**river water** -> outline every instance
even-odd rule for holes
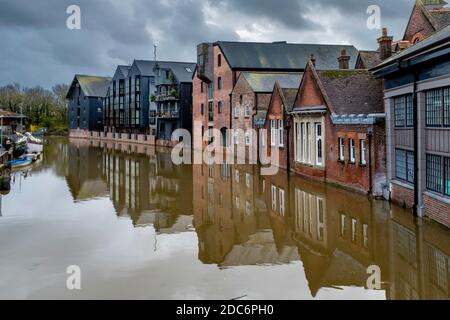
[[[170,151],[143,146],[60,139],[49,139],[46,145],[43,160],[27,170],[12,174],[11,190],[0,197],[0,299],[232,299],[236,298],[247,299],[450,299],[450,233],[448,229],[428,220],[417,221],[406,211],[383,201],[371,201],[367,197],[322,184],[312,182],[281,172],[274,176],[260,176],[257,166],[236,165],[199,166],[176,166],[171,163]],[[68,266],[79,266],[81,290],[68,290]]]

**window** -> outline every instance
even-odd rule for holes
[[[201,115],[204,115],[204,105],[202,102],[201,107]]]
[[[395,154],[395,164],[396,178],[412,183],[414,182],[414,156],[413,152],[399,149],[396,149]]]
[[[426,185],[427,189],[438,192],[442,192],[442,176],[443,178],[442,169],[442,157],[434,155],[426,154]]]
[[[234,116],[235,118],[239,118],[239,110],[237,106],[233,108],[234,112]]]
[[[356,152],[355,143],[354,139],[349,139],[349,145],[350,157],[350,161],[351,163],[355,163],[356,161]]]
[[[211,101],[209,102],[208,103],[208,118],[209,122],[213,122],[214,121],[214,117],[213,102]]]
[[[223,78],[219,77],[218,76],[217,85],[218,90],[221,90],[222,88],[222,79]]]
[[[450,196],[450,158],[444,158],[444,194]]]
[[[345,145],[344,140],[343,138],[339,138],[338,142],[339,144],[339,161],[344,161],[345,159]]]
[[[246,146],[250,146],[252,142],[252,140],[250,132],[246,132],[245,135],[245,140]]]
[[[450,88],[446,88],[445,90],[444,88],[444,126],[450,126]]]
[[[281,189],[279,189],[279,212],[281,216],[284,216],[285,214],[285,191]]]
[[[395,98],[394,101],[395,127],[412,127],[414,123],[413,96],[408,94],[407,96],[403,96]]]
[[[442,92],[441,88],[436,90],[426,91],[426,126],[441,126],[442,122],[441,123],[442,111]]]
[[[202,80],[200,88],[202,94],[203,92],[204,94],[204,83]]]
[[[283,132],[284,128],[284,121],[282,120],[278,120],[278,141],[279,147],[284,147],[284,136]]]
[[[367,164],[366,157],[366,141],[364,140],[360,140],[360,163],[361,165],[365,165]]]
[[[247,117],[247,118],[251,116],[251,110],[250,106],[246,105],[248,106],[245,106],[245,117]]]
[[[318,123],[315,124],[316,138],[316,164],[318,165],[322,165],[323,163],[323,156],[322,129],[322,124]]]
[[[272,186],[271,189],[271,197],[272,207],[272,211],[276,211],[277,207],[277,188],[274,186]]]
[[[240,181],[240,172],[237,170],[235,170],[235,179],[236,183],[239,183]]]
[[[218,103],[218,114],[221,114],[222,112],[222,103],[220,100]]]
[[[222,55],[220,54],[218,54],[218,58],[217,63],[218,67],[221,67],[222,63]]]
[[[305,162],[311,163],[311,156],[310,158],[311,150],[311,139],[310,141],[311,136],[311,132],[310,123],[306,123],[306,150],[305,154],[306,154]]]
[[[251,186],[251,175],[248,173],[246,173],[246,184],[247,188],[250,188]]]
[[[395,124],[396,127],[401,127],[405,126],[406,113],[405,106],[405,101],[404,97],[399,97],[401,98],[396,98],[394,101]]]
[[[271,137],[271,146],[275,146],[276,144],[276,124],[275,120],[270,120],[270,125],[271,133],[270,131]]]

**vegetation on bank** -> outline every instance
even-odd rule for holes
[[[26,124],[28,130],[33,131],[33,129],[48,128],[48,134],[55,135],[66,135],[68,132],[68,108],[66,100],[66,96],[69,86],[65,84],[60,84],[53,86],[51,90],[46,89],[39,86],[33,87],[23,87],[17,84],[0,87],[0,109],[17,113],[21,112],[28,117]]]

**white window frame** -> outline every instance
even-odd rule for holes
[[[296,121],[295,122],[294,126],[295,130],[295,133],[294,131],[295,137],[295,141],[294,139],[295,145],[295,160],[296,162],[300,162],[300,145],[301,147],[300,138],[300,123]]]
[[[281,216],[284,216],[285,214],[285,191],[283,189],[279,189],[279,212]]]
[[[360,139],[360,145],[361,161],[361,165],[367,165],[366,154],[366,142],[363,138],[361,141]]]
[[[307,163],[311,163],[311,124],[312,123],[308,122],[306,124],[306,149],[305,162]]]
[[[243,108],[245,108],[244,111],[245,109],[244,114],[245,112],[245,117],[248,118],[251,116],[251,109],[249,105],[247,105]]]
[[[350,160],[351,163],[356,163],[356,149],[355,140],[353,139],[349,139],[350,158]]]
[[[239,118],[239,109],[236,105],[234,108],[234,118]]]
[[[278,145],[280,148],[284,147],[284,120],[278,120]]]
[[[274,147],[276,146],[276,124],[275,120],[270,120],[271,139],[271,146]]]
[[[251,177],[249,173],[246,173],[246,184],[247,188],[250,188],[251,186]]]
[[[240,174],[239,170],[236,169],[235,172],[235,179],[236,183],[240,183]]]
[[[245,142],[246,146],[250,146],[252,144],[252,140],[250,132],[246,132],[245,135]]]
[[[324,151],[323,144],[323,128],[322,123],[316,123],[315,126],[315,132],[316,152],[316,165],[323,165],[323,158],[324,154],[323,149]],[[321,156],[319,159],[319,148],[321,152]],[[320,149],[319,146],[319,141],[321,142],[320,145]],[[320,136],[319,133],[319,126],[320,128]]]
[[[338,139],[339,143],[339,160],[341,161],[345,161],[345,143],[344,138],[340,138]]]
[[[277,209],[277,187],[272,185],[271,189],[272,211],[274,211],[274,213]]]

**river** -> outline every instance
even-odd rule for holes
[[[13,174],[10,191],[0,196],[0,299],[331,299],[450,299],[450,233],[448,229],[428,220],[417,221],[406,211],[390,204],[327,185],[308,181],[281,171],[275,176],[260,176],[258,167],[247,165],[215,165],[174,166],[169,151],[146,146],[94,142],[53,138],[47,141],[42,161],[27,170]],[[78,266],[80,273],[80,290],[68,290],[68,266]]]

